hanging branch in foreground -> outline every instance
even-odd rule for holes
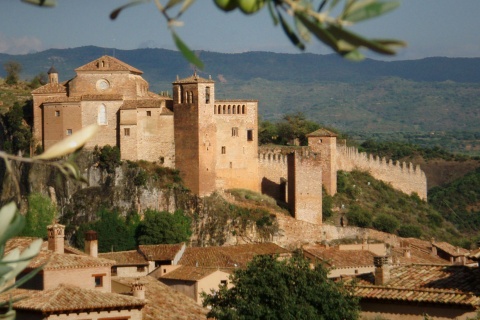
[[[369,39],[347,29],[356,23],[381,16],[399,7],[399,1],[363,0],[212,0],[220,10],[227,12],[238,9],[246,15],[253,14],[267,7],[274,25],[280,24],[281,28],[293,45],[301,50],[305,50],[306,46],[313,38],[329,47],[335,52],[348,59],[357,61],[364,59],[364,55],[358,50],[363,48],[384,55],[394,55],[397,48],[405,46],[405,42],[394,39]],[[178,49],[188,61],[198,67],[203,69],[203,63],[187,45],[183,42],[174,29],[184,25],[180,19],[196,0],[170,0],[166,1],[156,0],[132,0],[112,11],[109,19],[116,20],[122,11],[133,6],[153,2],[162,16],[166,19],[167,25],[171,32],[173,41]],[[21,0],[22,2],[45,7],[52,7],[56,5],[57,0]],[[333,11],[340,13],[333,17]]]

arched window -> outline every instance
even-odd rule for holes
[[[98,109],[98,124],[101,125],[106,125],[107,123],[107,117],[106,106],[103,104],[101,104]]]
[[[241,109],[240,111],[241,106],[239,104],[237,107],[237,114],[240,114],[241,113]]]
[[[231,114],[231,107],[232,106],[228,105],[228,114]]]
[[[234,105],[232,109],[234,111],[231,113],[236,114],[236,106]]]
[[[226,107],[227,106],[223,105],[223,114],[227,113],[226,112]]]
[[[208,104],[210,103],[210,87],[207,86],[205,90],[205,103]]]
[[[221,114],[221,107],[219,104],[218,108],[218,112],[216,113]]]
[[[245,114],[245,105],[243,105],[242,108],[242,114]]]
[[[217,114],[217,106],[214,106],[214,114]]]

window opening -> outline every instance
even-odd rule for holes
[[[60,111],[55,111],[55,116],[58,117],[60,116]]]
[[[245,114],[245,105],[243,105],[242,108],[242,114]]]
[[[221,147],[221,152],[222,154],[226,154],[226,147],[224,146]]]
[[[146,111],[147,116],[150,117],[151,117],[151,111]]]
[[[253,141],[253,131],[254,130],[250,129],[248,130],[247,131],[247,140],[249,141]]]
[[[210,87],[206,87],[205,92],[205,103],[208,104],[210,103]]]
[[[66,129],[66,135],[68,136],[72,135],[72,129]]]
[[[96,274],[92,275],[94,278],[95,287],[103,287],[103,279],[105,275],[106,274]]]
[[[130,128],[124,128],[124,136],[130,136]]]
[[[103,104],[102,103],[99,107],[98,112],[98,124],[101,125],[106,125],[107,123],[106,106]]]
[[[232,130],[232,136],[238,136],[238,127],[233,127]]]

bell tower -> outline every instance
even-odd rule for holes
[[[180,174],[186,186],[194,193],[200,196],[207,196],[214,192],[216,188],[216,175],[215,171],[216,163],[215,153],[216,149],[216,125],[214,119],[214,104],[215,98],[214,81],[210,79],[205,79],[198,76],[195,72],[192,76],[184,79],[177,79],[173,84],[174,126],[175,150],[175,167],[180,170]]]

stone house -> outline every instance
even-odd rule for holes
[[[201,267],[180,266],[157,279],[171,288],[186,295],[194,300],[201,306],[203,300],[201,296],[202,293],[210,293],[214,290],[218,290],[219,284],[227,285],[227,287],[231,287],[229,280],[229,278],[233,269],[225,269]]]

